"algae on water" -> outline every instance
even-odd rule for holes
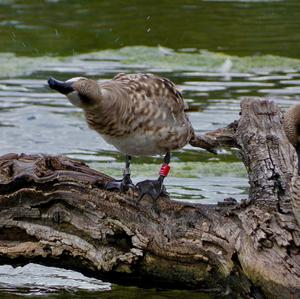
[[[94,59],[103,57],[110,58],[119,57],[122,64],[131,65],[143,65],[146,67],[168,68],[176,70],[183,70],[196,69],[204,71],[221,72],[224,63],[229,60],[231,61],[231,71],[246,72],[252,72],[262,70],[273,72],[277,71],[294,70],[300,70],[300,60],[291,58],[269,55],[240,57],[228,55],[223,53],[216,53],[203,50],[198,53],[191,53],[177,52],[160,47],[132,46],[134,47],[126,47],[115,50],[107,50],[83,55],[87,58],[89,57]]]
[[[246,171],[244,165],[240,162],[226,163],[228,162],[217,162],[219,163],[211,162],[172,162],[172,177],[187,178],[198,178],[202,176],[221,176],[242,177],[246,177]],[[159,164],[152,164],[140,163],[134,164],[133,162],[132,167],[132,177],[141,176],[157,176],[159,168]],[[123,163],[118,163],[109,163],[109,167],[107,163],[89,163],[90,167],[97,169],[104,172],[108,175],[115,177],[121,176],[121,170],[123,166]]]
[[[25,75],[29,75],[35,72],[40,70],[46,63],[53,64],[57,64],[58,60],[54,58],[48,57],[19,57],[12,53],[0,53],[0,77],[4,78],[11,77],[16,77]]]
[[[160,47],[133,46],[114,50],[107,50],[84,54],[65,57],[51,57],[47,56],[37,57],[26,57],[16,56],[11,53],[0,53],[0,77],[14,77],[31,74],[38,71],[55,72],[69,72],[72,70],[77,73],[88,74],[101,74],[101,65],[103,65],[103,69],[107,69],[107,65],[110,72],[119,72],[121,69],[130,72],[133,70],[147,71],[148,69],[158,71],[194,70],[217,73],[228,72],[235,72],[254,73],[259,71],[272,72],[300,71],[300,60],[270,55],[240,57],[206,51],[201,51],[197,53],[176,52],[172,50]],[[86,63],[93,60],[96,63]]]

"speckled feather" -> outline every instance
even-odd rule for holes
[[[283,123],[285,132],[289,140],[297,150],[298,159],[299,160],[299,155],[300,133],[300,105],[298,104],[290,107],[284,115]],[[292,177],[292,204],[294,215],[300,226],[300,178],[299,173],[300,173],[299,169],[298,169],[298,173]],[[299,168],[300,164],[298,160],[298,167]]]
[[[284,129],[287,136],[290,142],[296,147],[300,141],[300,105],[294,105],[288,109],[284,115],[284,122],[283,120],[284,125]]]
[[[193,129],[184,110],[186,107],[181,94],[170,80],[149,74],[119,74],[111,80],[104,82],[97,82],[98,88],[93,85],[90,80],[83,81],[78,83],[77,89],[80,94],[90,99],[94,99],[93,105],[88,105],[83,107],[87,121],[90,127],[100,133],[107,142],[113,144],[117,149],[126,154],[133,155],[147,155],[162,154],[172,150],[181,148],[188,143],[194,134]]]

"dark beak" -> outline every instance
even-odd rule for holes
[[[56,90],[61,93],[65,95],[73,91],[74,91],[72,84],[75,82],[65,82],[59,81],[55,79],[52,77],[51,76],[48,80],[48,84],[50,88]]]

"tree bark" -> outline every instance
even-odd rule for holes
[[[241,102],[241,118],[225,128],[209,133],[202,137],[206,147],[229,146],[238,147],[248,172],[250,185],[249,198],[239,203],[227,199],[217,205],[206,205],[177,202],[162,196],[156,201],[144,196],[140,201],[134,190],[123,194],[105,191],[102,186],[111,178],[88,167],[82,163],[62,156],[39,156],[10,154],[0,157],[0,262],[13,265],[34,262],[71,268],[87,274],[117,282],[141,285],[193,288],[213,291],[216,296],[228,296],[232,298],[300,298],[300,230],[293,211],[292,180],[297,179],[297,154],[287,139],[282,127],[282,116],[278,107],[272,102],[248,99]],[[193,142],[201,144],[201,137]]]

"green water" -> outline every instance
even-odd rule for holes
[[[174,49],[190,48],[199,49],[205,49],[215,52],[224,52],[235,55],[249,55],[272,54],[291,57],[299,57],[300,49],[300,4],[298,0],[275,1],[219,1],[179,0],[145,1],[129,0],[99,1],[95,0],[55,1],[32,0],[16,1],[2,0],[0,9],[1,43],[0,52],[13,52],[19,55],[69,55],[110,48],[139,45],[155,46],[159,44]]]
[[[178,299],[211,299],[211,297],[204,293],[194,291],[174,290],[167,290],[145,289],[138,288],[132,287],[126,287],[114,286],[111,291],[95,292],[86,292],[82,291],[72,292],[63,292],[46,295],[44,293],[41,297],[41,294],[37,295],[31,294],[30,297],[31,298],[39,299],[37,298],[54,299],[116,299]],[[18,299],[22,298],[22,292],[17,293],[4,293],[0,292],[1,299]],[[22,291],[26,294],[26,290]],[[23,298],[28,298],[28,294],[27,296]]]
[[[239,117],[239,105],[242,98],[252,96],[270,98],[284,109],[300,100],[300,4],[299,0],[273,1],[221,1],[180,1],[176,0],[154,1],[77,1],[42,0],[28,1],[0,0],[0,154],[14,152],[64,154],[84,161],[94,168],[116,177],[120,176],[124,157],[87,127],[81,111],[74,107],[61,95],[52,92],[46,85],[46,79],[51,75],[63,80],[75,76],[85,76],[106,80],[120,72],[151,72],[168,77],[176,83],[190,107],[189,117],[197,133],[201,134],[226,125]],[[221,150],[217,156],[189,146],[172,154],[171,174],[166,181],[166,186],[172,197],[179,200],[206,203],[215,203],[229,196],[238,200],[247,197],[248,181],[245,170],[236,150]],[[113,286],[112,291],[98,292],[85,291],[66,293],[59,289],[43,298],[50,298],[201,298],[209,298],[202,293],[183,291],[161,291],[117,286]],[[132,172],[134,182],[156,177],[161,161],[161,157],[133,158]],[[1,298],[24,298],[33,293],[30,286],[13,288],[13,283],[9,288],[1,287]],[[21,277],[15,279],[21,283]]]

